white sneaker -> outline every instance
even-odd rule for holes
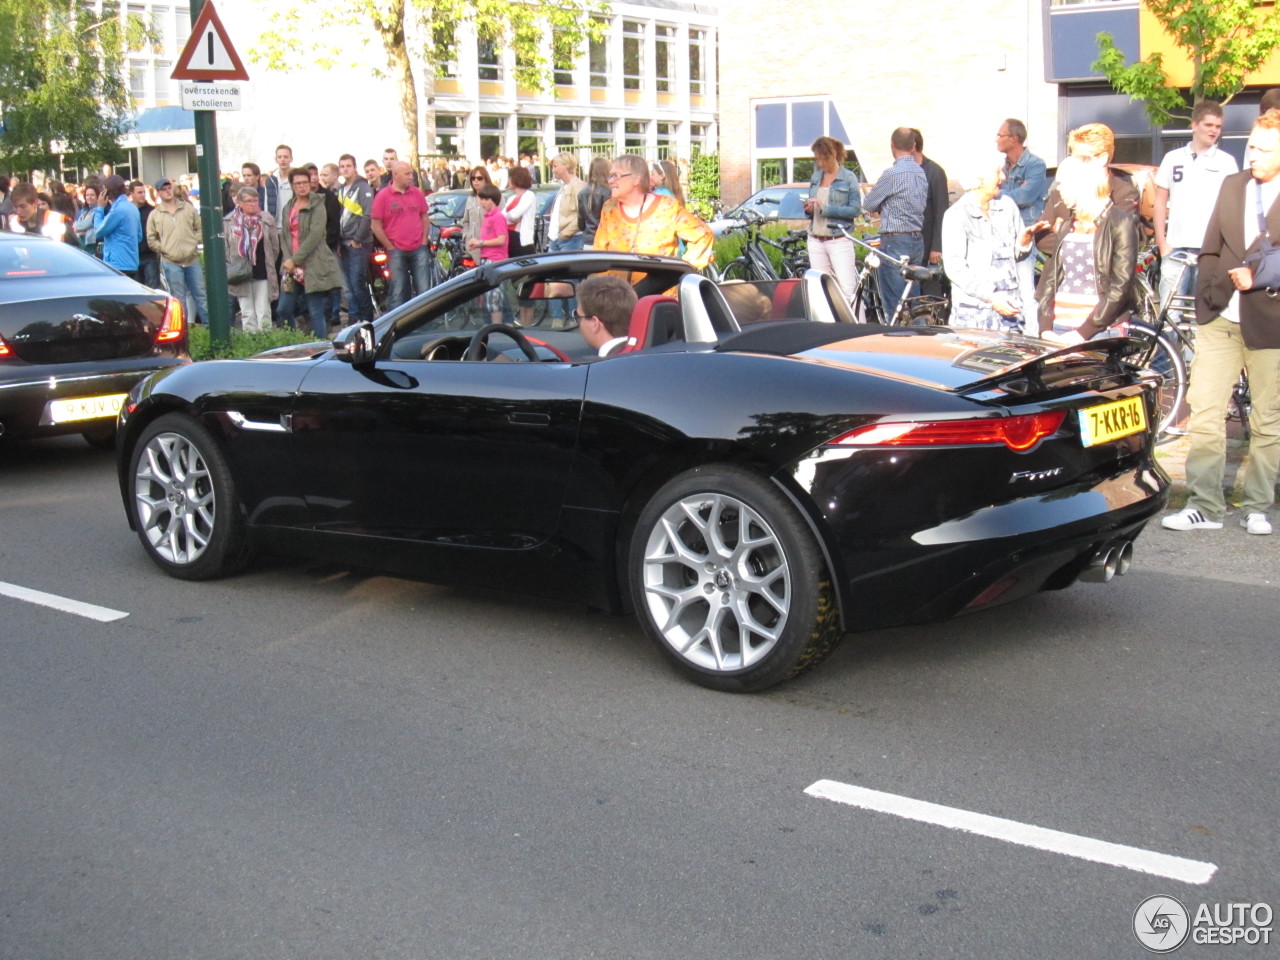
[[[1197,529],[1214,530],[1223,528],[1223,522],[1208,519],[1196,508],[1188,507],[1176,513],[1164,517],[1161,522],[1162,528],[1178,531],[1185,531]]]
[[[1248,534],[1257,535],[1270,535],[1272,532],[1272,526],[1264,513],[1251,513],[1246,516],[1241,518],[1240,522],[1241,526],[1245,528]]]

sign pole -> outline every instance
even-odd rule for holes
[[[194,123],[196,138],[197,170],[201,186],[200,204],[210,339],[215,347],[229,347],[231,328],[230,296],[228,290],[216,121],[216,109],[198,109],[205,106],[239,109],[239,90],[228,91],[211,89],[208,96],[195,98]],[[192,32],[171,75],[173,79],[197,82],[213,82],[221,80],[247,80],[248,76],[210,0],[195,0],[191,4]]]
[[[201,187],[200,208],[204,249],[204,258],[210,339],[214,346],[230,347],[231,315],[226,266],[222,210],[222,195],[218,157],[216,111],[194,111],[197,146],[197,170]],[[197,13],[202,0],[192,3],[192,13]]]

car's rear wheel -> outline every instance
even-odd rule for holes
[[[643,508],[630,546],[629,574],[635,607],[647,633],[678,670],[704,686],[725,691],[758,691],[797,675],[821,661],[842,638],[831,579],[815,539],[795,507],[774,486],[747,470],[725,464],[688,470],[662,487]]]
[[[146,427],[133,450],[130,463],[133,489],[130,503],[136,528],[144,546],[155,562],[171,576],[193,580],[210,579],[233,572],[249,559],[245,525],[237,505],[233,480],[226,460],[208,432],[200,424],[183,414],[167,414]]]

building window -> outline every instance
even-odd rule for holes
[[[673,25],[655,25],[655,80],[657,93],[672,93],[676,76],[675,63],[675,43],[676,29]]]
[[[544,118],[520,115],[517,120],[517,153],[533,155],[541,152],[543,138]]]
[[[555,146],[578,145],[579,127],[579,121],[575,119],[563,118],[557,118],[555,126]]]
[[[623,70],[624,90],[641,90],[643,85],[643,50],[645,31],[645,24],[638,21],[623,21]]]
[[[459,156],[462,138],[463,118],[457,115],[436,114],[436,148],[438,153],[448,156]]]
[[[648,121],[626,121],[624,125],[624,147],[629,151],[634,152],[643,150],[647,143],[647,133]]]
[[[700,123],[691,123],[689,128],[690,132],[691,153],[695,154],[709,152],[708,133],[708,125]]]
[[[663,158],[673,155],[678,131],[678,124],[670,122],[655,122],[658,157]]]
[[[146,98],[146,93],[148,66],[145,62],[132,60],[129,63],[129,71],[130,93],[135,100],[142,100]]]
[[[158,53],[168,53],[174,49],[175,27],[170,8],[166,6],[156,6],[151,9],[151,30],[154,36],[153,43],[153,49]]]
[[[555,32],[552,38],[552,44],[554,79],[554,85],[569,86],[574,84],[573,70],[575,63],[575,59],[573,47],[563,32]]]
[[[153,76],[154,80],[154,97],[157,102],[166,103],[171,100],[170,77],[173,67],[173,62],[158,60],[154,62]]]
[[[480,38],[477,42],[478,77],[482,81],[502,81],[501,52],[494,40]]]
[[[458,75],[458,66],[456,58],[456,42],[454,24],[447,22],[433,24],[432,33],[433,53],[438,77],[448,79],[456,79]]]
[[[501,156],[505,137],[505,118],[501,116],[482,116],[480,118],[480,132],[481,158],[485,160],[494,157]]]
[[[689,91],[691,95],[703,95],[707,92],[705,88],[706,80],[706,31],[691,29],[689,33]]]
[[[810,96],[787,99],[754,101],[752,105],[752,152],[756,182],[753,189],[806,179],[813,169],[813,160],[809,145],[820,136],[830,136],[847,145],[849,140],[834,100],[829,97]],[[845,165],[861,176],[856,158],[851,151]]]
[[[588,45],[589,82],[592,88],[606,88],[609,84],[609,73],[607,39],[607,34],[602,34],[600,39],[590,39]],[[607,21],[597,20],[602,26],[607,26]]]
[[[591,144],[613,144],[615,140],[615,120],[593,119],[591,123]]]

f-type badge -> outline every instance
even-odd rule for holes
[[[1033,482],[1045,480],[1061,474],[1063,470],[1062,466],[1053,469],[1033,471],[1019,471],[1015,472],[1011,475],[1009,483],[1014,483],[1022,481]]]

